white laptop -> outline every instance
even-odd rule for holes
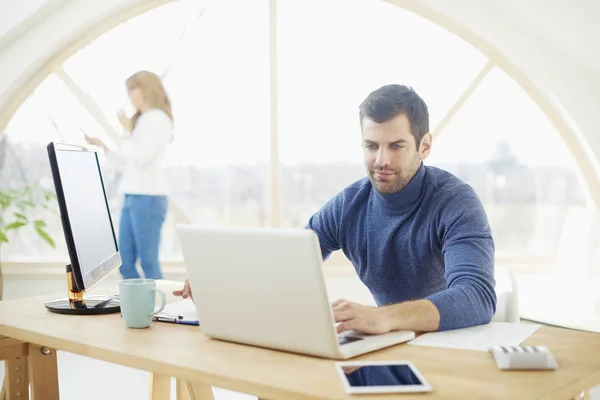
[[[380,335],[365,335],[352,331],[337,335],[331,306],[327,293],[322,270],[322,256],[317,236],[312,230],[303,229],[208,227],[193,225],[177,225],[177,230],[202,332],[212,338],[268,348],[334,359],[345,359],[393,345],[411,340],[415,337],[413,331],[397,331]]]

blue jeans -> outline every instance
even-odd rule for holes
[[[119,238],[119,249],[122,261],[120,269],[123,279],[141,278],[135,266],[139,258],[145,279],[162,279],[163,277],[159,261],[159,250],[161,238],[161,230],[167,214],[168,202],[167,196],[138,195],[126,194],[124,200],[120,219]]]

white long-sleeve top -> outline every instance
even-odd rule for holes
[[[167,187],[163,162],[167,147],[173,137],[173,126],[172,121],[164,111],[159,109],[150,109],[143,113],[138,119],[133,131],[122,139],[120,146],[117,151],[107,150],[106,155],[109,167],[123,172],[120,188],[123,193],[128,194],[157,195],[167,195]]]

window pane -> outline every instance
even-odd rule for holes
[[[280,153],[282,168],[283,223],[287,226],[304,226],[311,214],[332,196],[349,184],[365,175],[362,161],[361,138],[358,116],[358,106],[371,91],[385,84],[398,83],[413,86],[429,105],[432,128],[438,123],[483,67],[488,59],[471,46],[442,28],[412,13],[387,3],[370,1],[316,0],[300,1],[280,0],[278,20],[279,108]]]
[[[140,70],[149,70],[162,76],[167,72],[171,63],[176,62],[182,50],[180,43],[182,36],[191,25],[199,23],[202,10],[200,2],[178,1],[157,8],[135,17],[110,30],[76,53],[62,65],[65,70],[85,92],[89,94],[104,112],[116,133],[121,131],[116,115],[120,107],[132,111],[128,101],[124,82],[127,77]]]
[[[586,207],[585,196],[574,161],[556,130],[544,114],[522,88],[500,69],[494,68],[472,95],[446,128],[434,142],[428,164],[441,167],[454,173],[474,187],[486,207],[495,238],[498,256],[554,256],[562,230],[565,216],[571,208]]]
[[[266,192],[267,163],[269,146],[269,67],[268,2],[250,2],[242,0],[210,2],[204,9],[201,2],[174,2],[128,21],[104,35],[67,61],[64,67],[77,84],[94,99],[118,132],[116,112],[127,104],[124,82],[127,77],[138,70],[145,69],[160,74],[173,104],[175,139],[168,151],[166,162],[171,205],[181,211],[169,216],[164,226],[161,258],[180,258],[175,227],[176,222],[185,222],[177,217],[182,214],[195,223],[229,225],[264,225],[267,219]],[[116,60],[109,65],[106,69],[106,60]]]
[[[93,135],[103,137],[103,132],[93,117],[84,109],[76,98],[55,74],[51,74],[45,79],[19,109],[8,124],[6,130],[7,136],[6,147],[0,162],[0,174],[3,188],[8,187],[19,189],[28,184],[37,184],[49,190],[54,190],[45,146],[51,141],[66,142],[76,144],[83,144],[81,128]],[[57,244],[57,251],[51,248],[39,238],[34,229],[27,227],[11,233],[9,245],[2,246],[2,259],[56,259],[66,261],[67,255],[58,207],[55,203],[50,211],[35,213],[28,217],[45,219],[48,232]],[[106,176],[107,187],[111,188],[112,177]]]

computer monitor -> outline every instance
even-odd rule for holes
[[[66,269],[67,276],[68,298],[55,300],[46,303],[46,308],[53,312],[64,314],[105,314],[121,311],[118,296],[93,295],[83,295],[88,289],[121,265],[121,260],[106,194],[101,170],[97,153],[82,147],[67,144],[50,142],[47,147],[48,155],[59,207],[63,230],[65,236],[70,262]]]

